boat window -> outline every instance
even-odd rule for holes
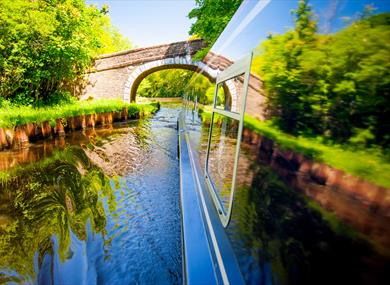
[[[217,77],[216,86],[210,124],[207,153],[206,157],[205,172],[206,183],[213,199],[216,208],[223,225],[227,227],[230,217],[234,193],[241,138],[244,120],[245,106],[252,53],[232,65],[222,72]]]

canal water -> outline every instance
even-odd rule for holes
[[[177,155],[177,134],[176,125],[180,106],[164,105],[157,114],[148,119],[115,124],[111,127],[70,133],[66,137],[34,143],[28,148],[17,151],[2,151],[0,155],[0,284],[178,284],[182,283],[179,175]],[[285,177],[279,176],[267,159],[269,155],[258,145],[242,142],[237,183],[231,221],[226,229],[244,279],[249,284],[389,284],[390,218],[372,210],[353,197],[346,197],[341,191],[321,189],[322,200],[326,198],[329,207],[325,208],[316,200],[293,188]],[[209,171],[221,186],[221,198],[228,194],[234,158],[235,140],[234,128],[222,123],[214,127]],[[186,117],[189,137],[197,158],[203,168],[207,144],[209,125],[202,122],[197,114],[189,110]],[[222,133],[227,134],[222,141]]]
[[[0,257],[0,283],[53,284],[181,284],[181,249],[179,188],[179,173],[177,155],[177,134],[176,125],[179,108],[163,107],[153,118],[118,124],[106,129],[98,129],[72,133],[65,138],[36,143],[27,149],[0,153]]]
[[[316,186],[317,195],[309,196],[306,191],[302,191],[293,186],[292,173],[280,171],[283,160],[278,164],[270,159],[272,154],[258,142],[242,141],[240,148],[240,154],[231,220],[225,229],[236,257],[246,284],[299,284],[390,284],[390,216],[371,208],[359,199],[339,189],[326,187],[322,185]],[[228,208],[237,134],[237,127],[229,120],[219,118],[213,124],[208,165],[208,173],[218,187],[217,192],[224,208]],[[196,157],[204,171],[210,123],[202,123],[196,111],[191,107],[186,110],[186,120],[189,139]],[[306,190],[314,187],[307,182]]]

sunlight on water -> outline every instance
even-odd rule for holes
[[[181,255],[179,197],[179,178],[176,148],[177,143],[176,124],[178,108],[162,108],[153,118],[119,125],[106,129],[89,130],[85,133],[77,132],[71,134],[61,143],[57,140],[38,143],[28,149],[1,153],[0,222],[0,283],[81,284],[177,284],[181,283]]]

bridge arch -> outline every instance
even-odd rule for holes
[[[79,95],[81,100],[92,98],[101,99],[99,98],[120,99],[130,102],[134,101],[137,89],[141,81],[148,75],[159,70],[177,68],[190,70],[201,73],[208,78],[211,82],[215,82],[216,74],[229,66],[234,62],[223,56],[209,52],[202,61],[192,61],[192,57],[198,51],[206,46],[202,40],[186,41],[159,45],[122,51],[99,56],[94,61],[94,65],[85,75],[85,86],[80,86],[79,90],[75,90]],[[264,108],[265,96],[263,92],[263,85],[261,79],[256,76],[251,74],[249,82],[246,109],[248,113],[255,117],[264,118]],[[234,110],[242,93],[242,82],[233,81],[235,82],[228,81],[223,87],[225,92],[231,101],[227,104]]]
[[[220,70],[211,68],[202,62],[198,61],[196,62],[192,61],[191,56],[180,56],[172,58],[166,58],[145,63],[135,68],[129,76],[124,87],[123,94],[123,100],[127,102],[135,102],[137,90],[143,79],[154,72],[167,69],[183,69],[197,72],[208,78],[211,82],[215,82],[216,77]],[[233,108],[235,108],[237,101],[237,91],[235,85],[231,82],[227,82],[223,87],[230,100],[229,104]]]

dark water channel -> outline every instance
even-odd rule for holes
[[[332,189],[319,185],[316,189],[317,195],[309,196],[307,192],[294,188],[289,175],[283,175],[280,166],[270,160],[271,153],[257,143],[242,142],[231,219],[226,231],[235,253],[246,284],[325,284],[390,284],[390,217],[372,209],[358,199],[339,189]],[[212,140],[210,148],[209,173],[219,190],[218,194],[225,207],[229,198],[237,133],[237,126],[225,119],[213,124]],[[209,125],[202,124],[194,109],[188,109],[186,119],[193,148],[197,151],[197,155],[202,168],[205,164]],[[314,186],[307,184],[307,190]],[[320,203],[326,201],[325,206]]]
[[[181,284],[181,249],[180,226],[179,183],[176,122],[179,109],[175,107],[163,107],[155,116],[149,119],[119,124],[107,129],[88,130],[84,133],[78,132],[70,134],[64,139],[36,143],[27,149],[0,153],[0,283],[51,284]]]

